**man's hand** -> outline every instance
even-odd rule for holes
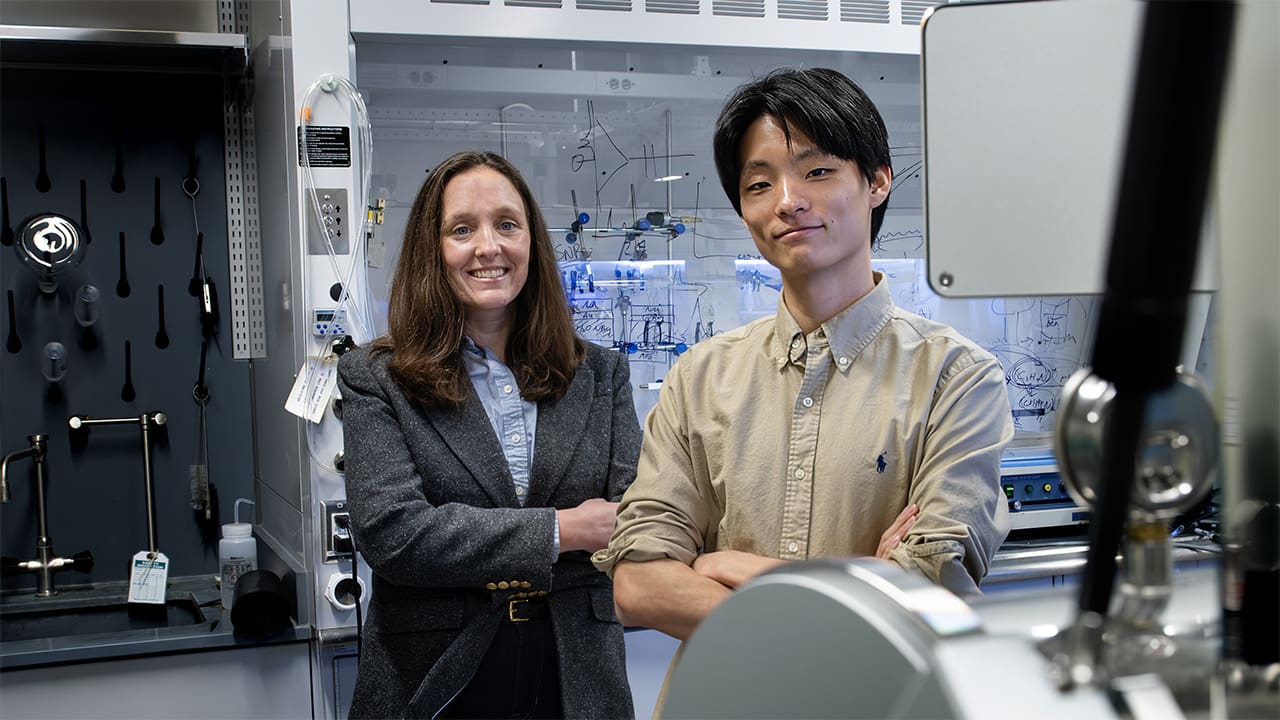
[[[888,559],[892,551],[899,545],[906,534],[917,520],[919,511],[918,506],[912,503],[903,510],[887,530],[882,534],[876,554],[876,558]]]
[[[597,498],[590,498],[574,508],[556,511],[560,529],[560,549],[562,553],[577,550],[592,552],[604,548],[608,543],[616,524],[616,516],[619,503]]]
[[[736,588],[757,575],[782,564],[786,561],[734,550],[723,550],[701,554],[696,558],[692,566],[694,570],[703,576],[716,581],[729,588]]]

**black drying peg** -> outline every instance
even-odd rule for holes
[[[91,236],[88,225],[87,214],[87,185],[86,180],[82,178],[80,181],[80,225],[83,230],[86,244],[91,243]]]
[[[10,224],[10,220],[7,185],[7,179],[0,177],[0,211],[2,211],[2,216],[3,228],[0,228],[0,244],[7,247],[13,245],[15,237],[14,232]]]
[[[13,290],[7,290],[8,316],[9,329],[6,344],[6,349],[9,353],[14,354],[20,352],[22,348],[22,344],[16,328],[16,316],[14,296]]]
[[[118,194],[124,192],[126,186],[123,171],[123,165],[122,142],[121,134],[118,130],[116,134],[115,153],[115,164],[114,173],[111,179],[110,184],[112,191]]]
[[[116,289],[118,297],[124,298],[129,296],[131,291],[127,276],[125,232],[119,232],[119,255],[120,277],[117,284]]]
[[[152,245],[161,245],[165,240],[161,224],[160,197],[161,181],[159,177],[156,177],[154,183],[154,221],[150,237]]]
[[[121,397],[124,402],[133,402],[136,398],[136,392],[132,382],[132,365],[131,341],[125,341],[125,349],[124,382],[121,392]]]
[[[46,193],[50,191],[51,187],[51,182],[47,172],[45,127],[41,125],[38,131],[38,165],[39,169],[36,181],[36,189],[42,193]]]
[[[202,342],[199,368],[197,381],[193,388],[193,398],[199,403],[203,405],[209,398],[209,392],[205,382],[207,358],[207,353],[209,344],[206,340]]]
[[[197,233],[197,240],[193,272],[188,285],[188,293],[193,297],[199,298],[202,293],[202,277],[201,279],[202,257],[203,233]]]
[[[168,347],[170,343],[166,328],[165,315],[165,307],[164,286],[162,283],[158,288],[158,329],[155,336],[155,344],[157,348],[164,349]]]

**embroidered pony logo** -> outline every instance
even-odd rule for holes
[[[885,458],[885,453],[881,453],[876,459],[876,467],[877,473],[883,474],[885,472],[887,465]]]

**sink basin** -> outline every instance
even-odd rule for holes
[[[208,622],[194,595],[169,598],[164,605],[150,605],[130,604],[121,597],[99,598],[78,598],[70,602],[55,598],[5,606],[0,613],[0,641],[8,642],[66,636],[93,634],[112,634],[125,632],[197,625]]]

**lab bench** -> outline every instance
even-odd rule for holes
[[[1074,582],[1085,566],[1089,539],[1085,536],[1069,536],[1060,538],[1015,539],[1007,540],[997,552],[982,586],[984,593],[1000,592],[1011,589],[1029,588],[1046,585],[1055,586]],[[1172,557],[1175,570],[1182,570],[1217,566],[1220,553],[1220,545],[1205,538],[1174,539]]]
[[[0,670],[127,657],[191,652],[309,640],[310,627],[294,624],[266,639],[247,638],[234,632],[227,610],[221,608],[216,575],[170,578],[165,605],[143,606],[127,604],[128,581],[61,586],[54,597],[38,598],[28,589],[0,593]]]
[[[250,637],[234,630],[229,611],[221,606],[217,576],[204,574],[168,578],[165,605],[142,607],[128,604],[128,580],[80,584],[60,583],[54,597],[37,597],[30,588],[0,592],[0,717],[299,717],[311,715],[310,622],[299,619],[295,600],[289,600],[291,617],[279,631],[264,637]],[[305,598],[308,589],[299,590],[297,572],[263,545],[259,559],[281,579],[284,591]]]

